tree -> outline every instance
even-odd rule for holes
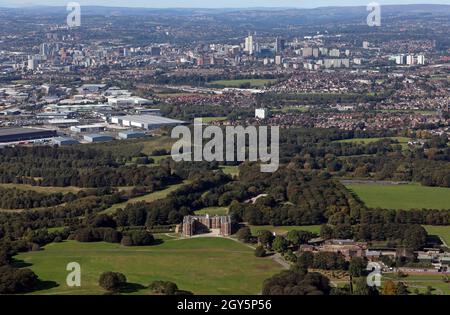
[[[273,233],[267,230],[262,230],[258,232],[258,242],[262,245],[267,248],[270,248],[274,239],[274,237]]]
[[[314,263],[314,254],[311,252],[302,252],[299,256],[297,260],[297,265],[301,268],[307,269],[312,267]]]
[[[294,230],[287,232],[286,238],[290,243],[292,246],[297,247],[308,242],[308,241],[314,237],[314,234],[310,232],[305,231],[301,231]]]
[[[325,224],[321,226],[320,235],[323,239],[329,239],[333,238],[333,230],[331,226]]]
[[[266,253],[266,251],[263,246],[259,245],[261,246],[257,246],[255,250],[255,256],[258,257],[265,257]]]
[[[286,251],[289,245],[289,242],[282,236],[276,236],[273,242],[272,247],[276,252],[282,253]]]
[[[7,265],[0,267],[0,294],[12,294],[23,293],[31,291],[35,288],[38,283],[38,277],[34,272],[29,269],[23,269],[13,268]]]
[[[360,277],[363,275],[367,265],[366,261],[363,258],[359,257],[353,257],[350,262],[349,267],[349,272],[352,277]]]
[[[396,288],[396,295],[408,295],[408,290],[406,286],[403,282],[398,282]]]
[[[169,281],[154,281],[149,285],[149,289],[155,294],[172,295],[178,294],[176,293],[180,290],[178,290],[178,286],[174,283]]]
[[[397,291],[397,287],[395,283],[391,280],[387,280],[389,281],[385,281],[382,289],[381,292],[382,295],[396,295]]]
[[[237,236],[238,240],[248,243],[252,238],[252,236],[251,231],[249,227],[244,227],[240,229],[239,229],[237,233],[236,234],[236,238]]]
[[[99,285],[106,290],[112,292],[119,292],[121,288],[125,285],[127,281],[126,277],[122,273],[112,272],[105,272],[100,275],[99,281]]]
[[[353,295],[378,295],[378,290],[375,288],[377,287],[370,287],[367,285],[367,281],[365,277],[359,277],[361,278],[356,278],[353,288]]]

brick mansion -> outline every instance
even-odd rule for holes
[[[207,215],[201,216],[194,216],[190,215],[184,217],[182,225],[180,227],[182,236],[186,237],[190,237],[196,235],[204,233],[208,233],[212,230],[218,230],[220,236],[228,236],[232,234],[232,225],[230,216],[211,216]]]

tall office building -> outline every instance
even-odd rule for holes
[[[50,48],[49,50],[49,45],[46,43],[42,43],[40,46],[40,55],[44,57],[48,56],[49,54]]]
[[[425,65],[425,56],[423,55],[418,55],[417,58],[417,64],[421,65]]]
[[[255,49],[254,43],[254,39],[252,35],[249,35],[245,40],[245,48],[244,50],[250,54],[254,54],[254,47]]]
[[[279,37],[276,38],[275,47],[275,52],[278,54],[282,52],[285,48],[285,40]]]

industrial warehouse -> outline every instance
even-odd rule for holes
[[[0,143],[7,143],[25,141],[41,139],[46,139],[55,137],[57,134],[55,130],[40,129],[34,128],[0,128]]]
[[[155,129],[165,126],[173,126],[183,124],[187,123],[186,122],[158,116],[150,115],[130,115],[126,116],[112,117],[111,120],[111,124],[115,124],[126,127],[135,127],[148,130]]]

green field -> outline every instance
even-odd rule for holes
[[[428,233],[428,234],[433,235],[439,236],[446,244],[448,246],[450,246],[450,226],[433,226],[425,225],[424,227]]]
[[[381,140],[388,139],[397,141],[401,144],[406,144],[411,140],[410,138],[402,137],[389,137],[387,138],[358,138],[348,139],[336,141],[336,142],[343,143],[356,143],[367,144],[377,142]]]
[[[308,231],[310,232],[319,234],[321,226],[320,225],[304,226],[273,226],[269,225],[261,226],[256,226],[250,225],[250,228],[253,235],[257,235],[258,232],[262,230],[268,230],[277,234],[285,234],[289,232],[289,231],[296,230]]]
[[[369,208],[402,209],[450,209],[450,188],[420,186],[420,184],[406,184],[390,185],[363,183],[365,184],[350,184],[345,186],[356,194]]]
[[[115,213],[116,210],[120,208],[124,208],[129,204],[136,203],[144,201],[147,202],[151,202],[157,200],[162,199],[166,197],[172,192],[176,190],[182,186],[183,185],[187,183],[186,181],[184,182],[179,184],[173,185],[163,190],[158,191],[142,196],[135,198],[129,199],[128,201],[116,204],[109,208],[103,211],[103,213],[111,214]]]
[[[143,146],[142,153],[149,155],[151,155],[154,150],[159,150],[164,149],[169,151],[169,153],[171,149],[173,144],[178,140],[176,139],[172,139],[171,137],[167,136],[157,136],[149,139],[143,142],[142,141]]]
[[[195,211],[195,214],[200,215],[207,215],[205,214],[214,215],[227,215],[229,211],[228,207],[210,207]]]
[[[149,294],[148,284],[155,280],[174,281],[180,289],[192,291],[196,294],[212,294],[216,295],[235,294],[257,294],[261,291],[263,280],[282,270],[280,266],[270,258],[259,258],[255,257],[252,249],[233,240],[222,238],[194,238],[183,240],[169,240],[160,245],[145,247],[123,247],[117,244],[99,243],[80,243],[72,241],[47,245],[43,251],[23,253],[15,257],[19,262],[27,263],[39,277],[43,281],[56,283],[56,287],[47,286],[34,294],[101,294],[105,292],[98,286],[98,278],[103,271],[111,271],[122,272],[135,289],[130,294]],[[81,288],[67,288],[65,280],[67,276],[66,265],[71,262],[78,262],[81,266]]]
[[[239,175],[239,166],[220,166],[220,170],[221,168],[223,172],[228,175],[237,176]]]
[[[233,87],[238,88],[244,84],[250,84],[251,87],[263,87],[266,85],[276,81],[275,79],[243,79],[241,80],[219,80],[210,82],[209,84],[213,86],[218,86]]]
[[[412,295],[415,289],[419,289],[419,293],[425,293],[429,285],[433,288],[432,293],[434,295],[450,295],[450,283],[444,283],[442,275],[409,275],[406,277],[398,279],[394,276],[390,274],[383,274],[382,280],[384,281],[389,279],[395,281],[399,281],[404,282],[408,287],[408,289]]]
[[[14,188],[18,190],[34,191],[37,192],[46,194],[61,193],[65,194],[66,193],[75,193],[79,192],[82,188],[74,187],[51,187],[35,186],[24,184],[0,184],[0,188],[7,188],[9,189]]]

